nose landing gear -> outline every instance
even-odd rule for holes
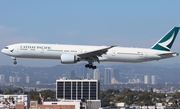
[[[16,57],[10,57],[14,60],[13,64],[16,65],[17,64]]]
[[[14,61],[13,64],[16,65],[17,63],[17,61]]]

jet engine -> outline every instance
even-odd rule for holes
[[[61,58],[61,63],[64,64],[70,64],[77,63],[79,60],[78,56],[77,56],[73,54],[62,54],[60,58]]]

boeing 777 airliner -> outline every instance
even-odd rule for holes
[[[97,69],[95,68],[97,67],[92,64],[95,62],[107,61],[110,62],[129,62],[133,63],[150,61],[163,59],[168,58],[175,57],[179,55],[179,53],[175,52],[171,52],[170,50],[176,37],[180,27],[174,27],[164,36],[156,43],[150,48],[134,48],[115,46],[95,46],[75,45],[54,44],[49,44],[29,43],[21,43],[9,45],[4,48],[3,48],[1,52],[9,56],[11,56],[14,61],[14,64],[17,64],[16,59],[19,58],[28,58],[49,59],[56,59],[60,60],[62,64],[71,64],[76,63],[80,61],[86,61],[89,63],[84,66],[87,68]]]

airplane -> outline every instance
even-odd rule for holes
[[[80,61],[86,61],[89,63],[84,66],[87,68],[96,69],[97,67],[92,63],[97,62],[99,63],[104,61],[111,62],[115,62],[134,63],[151,61],[169,58],[178,56],[180,54],[177,52],[171,52],[170,50],[177,35],[180,28],[180,27],[174,27],[158,41],[150,48],[141,48],[123,47],[115,45],[109,46],[98,46],[78,45],[74,45],[54,44],[49,44],[29,43],[20,43],[9,45],[5,47],[1,50],[2,53],[9,56],[14,60],[14,64],[17,64],[16,58],[27,58],[48,59],[55,59],[60,60],[62,64],[72,64],[76,63]]]

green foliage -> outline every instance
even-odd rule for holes
[[[18,87],[19,88],[11,89],[10,88],[2,91],[0,91],[0,93],[5,94],[18,94],[23,92],[23,89]]]
[[[130,105],[134,104],[142,106],[143,105],[155,105],[155,103],[164,102],[165,104],[165,99],[166,97],[164,93],[154,93],[152,87],[150,91],[133,91],[129,89],[125,88],[127,89],[122,90],[122,91],[110,89],[111,90],[101,91],[100,92],[100,97],[103,103],[102,102],[102,106],[106,107],[107,106],[112,106],[116,104],[114,103],[123,102],[127,104]],[[56,92],[51,90],[47,90],[41,91],[32,90],[28,92],[25,92],[25,94],[28,94],[30,96],[31,100],[37,100],[38,102],[39,97],[39,93],[45,99],[52,98],[50,99],[55,99],[56,97]],[[20,90],[21,92],[24,91],[20,88],[15,88],[17,89],[9,89],[0,91],[1,93],[6,94],[14,94],[19,92]],[[180,97],[180,92],[175,92],[177,93],[171,94],[171,95],[173,99],[179,99]]]
[[[56,97],[56,92],[51,90],[46,90],[38,92],[42,94],[40,95],[45,99],[52,98],[50,99],[55,99]]]
[[[119,90],[115,90],[109,89],[111,90],[101,91],[100,94],[100,98],[102,98],[103,104],[103,106],[111,106],[109,105],[114,106],[114,98],[118,93],[119,95]]]
[[[29,94],[32,101],[33,100],[38,100],[39,98],[39,94],[41,94],[41,96],[45,99],[52,98],[50,99],[55,99],[56,97],[56,92],[51,90],[45,90],[37,92],[36,90],[32,90],[26,94]]]
[[[4,90],[3,93],[4,94],[14,94],[14,91],[11,89],[6,89],[8,90]]]
[[[175,99],[179,99],[180,97],[180,92],[177,92],[173,94],[173,98]]]
[[[38,100],[39,96],[39,93],[35,90],[30,90],[32,91],[28,92],[29,95],[31,100]]]
[[[124,102],[129,105],[135,104],[138,105],[155,105],[155,103],[162,102],[163,102],[164,98],[165,98],[165,94],[159,93],[157,93],[153,92],[153,91],[152,87],[150,91],[133,91],[129,89],[125,89],[121,91],[116,90],[112,90],[111,88],[111,90],[101,91],[100,96],[100,98],[104,101],[103,103],[104,105],[102,106],[110,106],[110,103],[113,102],[112,104],[114,104],[120,102]],[[180,98],[180,93],[173,96],[179,96]]]

